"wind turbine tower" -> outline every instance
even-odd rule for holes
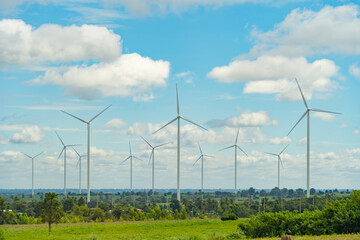
[[[322,112],[334,114],[340,114],[342,113],[328,111],[319,109],[311,108],[309,108],[306,101],[302,91],[298,82],[296,78],[295,77],[296,82],[302,97],[306,110],[305,112],[300,118],[294,126],[289,132],[287,135],[288,136],[303,118],[307,115],[307,196],[309,199],[310,195],[309,187],[310,185],[310,113],[311,111],[318,112]]]
[[[63,153],[64,153],[64,192],[65,198],[67,198],[66,183],[66,153],[67,147],[71,147],[78,146],[80,145],[65,145],[61,138],[60,137],[57,132],[55,132],[56,134],[63,146],[63,148],[59,155],[58,159],[60,158]]]
[[[239,132],[240,128],[238,128],[237,135],[236,137],[235,144],[228,147],[224,148],[218,151],[226,150],[224,149],[234,148],[235,150],[235,187],[234,192],[235,190],[235,197],[237,193],[237,149],[241,150],[247,157],[247,155],[237,144]]]
[[[283,164],[281,159],[281,155],[285,150],[288,146],[288,145],[278,154],[266,152],[266,154],[273,155],[273,156],[277,156],[278,158],[278,188],[280,191],[280,163],[283,168]]]
[[[149,145],[152,150],[150,155],[149,162],[149,164],[152,159],[152,194],[154,194],[154,155],[155,149],[165,145],[169,143],[167,143],[161,144],[153,147],[146,139],[141,136],[142,139]]]
[[[76,150],[74,147],[72,147],[74,151],[75,151],[79,158],[77,164],[79,167],[79,193],[81,196],[81,161],[82,157],[85,157],[86,155],[81,156]]]
[[[78,117],[64,111],[61,111],[64,113],[86,124],[87,124],[87,164],[87,203],[91,202],[90,201],[90,125],[92,122],[94,120],[101,114],[106,110],[112,106],[113,105],[110,105],[103,110],[88,121],[86,121]]]
[[[127,161],[129,158],[130,160],[130,190],[132,193],[132,162],[133,158],[137,159],[141,161],[142,160],[137,157],[133,155],[132,154],[130,142],[129,143],[129,149],[130,155],[122,162],[119,164],[121,165]]]
[[[176,88],[177,106],[177,117],[176,117],[172,120],[153,133],[154,134],[174,122],[177,121],[177,200],[179,201],[181,200],[180,195],[180,119],[182,119],[203,129],[207,131],[207,129],[182,116],[180,114],[179,104],[178,91],[177,85],[176,84]]]
[[[200,154],[201,154],[198,159],[194,162],[193,167],[201,158],[201,191],[203,194],[203,176],[204,160],[204,156],[207,157],[212,157],[212,156],[205,154],[203,154],[200,144],[198,143]]]
[[[38,154],[33,157],[30,156],[24,153],[23,154],[31,159],[32,159],[32,196],[34,196],[34,159],[38,156],[42,154],[44,152],[42,152]]]

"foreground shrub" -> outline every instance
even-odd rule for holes
[[[232,220],[236,220],[239,218],[235,215],[237,214],[231,213],[229,213],[221,217],[222,222],[223,221]]]
[[[360,191],[353,191],[350,196],[350,198],[345,201],[335,201],[327,204],[323,210],[321,211],[306,212],[299,214],[295,211],[291,212],[286,211],[277,213],[261,213],[256,216],[251,217],[250,221],[241,222],[239,225],[239,230],[244,232],[247,237],[259,238],[260,237],[279,237],[285,234],[294,235],[312,235],[333,234],[356,233],[360,232]]]

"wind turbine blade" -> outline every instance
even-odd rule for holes
[[[130,157],[132,155],[130,142],[129,140],[129,147]]]
[[[106,110],[112,106],[112,104],[110,105],[103,110],[99,113],[89,120],[89,124],[91,122],[100,115]]]
[[[59,139],[64,147],[65,147],[65,144],[64,143],[56,131],[55,132],[56,134]]]
[[[301,94],[302,98],[307,109],[308,109],[308,105],[307,104],[304,96],[299,84],[296,78],[295,79]]]
[[[33,157],[34,158],[35,158],[43,153],[42,151],[41,153],[40,153]]]
[[[32,157],[22,152],[24,155],[32,159]]]
[[[204,156],[213,158],[215,157],[210,155],[204,154],[202,155]]]
[[[198,143],[199,149],[202,156],[203,154],[200,144]]]
[[[151,144],[144,138],[141,136],[140,137],[152,148],[153,148]]]
[[[130,156],[128,157],[119,164],[121,165],[125,162],[130,158],[132,157]]]
[[[163,126],[159,129],[152,134],[155,134],[156,133],[170,124],[179,118],[180,117],[177,117],[175,118]]]
[[[76,153],[79,157],[80,159],[81,157],[81,156],[76,150],[73,146],[71,146],[72,148]]]
[[[154,147],[154,149],[168,144],[170,143],[163,143],[165,144],[161,144]]]
[[[237,145],[238,137],[239,133],[239,129],[241,128],[238,127],[237,135],[236,138],[235,145]]]
[[[280,155],[279,157],[278,155],[279,159],[279,160],[281,164],[282,168],[284,168]]]
[[[184,120],[189,122],[207,131],[209,131],[207,129],[203,127],[198,124],[197,124],[194,122],[182,116],[178,116]]]
[[[154,149],[153,149],[150,155],[148,165],[150,164],[154,151]]]
[[[194,162],[193,167],[198,161],[199,160],[200,160],[203,155],[199,156],[199,158]]]
[[[288,144],[278,155],[280,156],[285,150],[288,146]]]
[[[309,110],[313,111],[322,112],[334,114],[340,114],[342,113],[335,112],[324,110],[312,108],[312,109]]]
[[[176,90],[177,104],[177,111],[178,115],[180,114],[179,111],[180,113],[179,107],[179,103],[178,92],[177,83],[176,85]]]
[[[65,147],[66,148],[65,145],[59,155],[57,161],[59,159],[64,151]]]
[[[81,159],[80,157],[77,162],[76,168],[77,167],[78,167],[80,162],[80,158]]]
[[[248,156],[246,152],[242,150],[239,146],[236,145],[236,147],[240,150],[247,156]]]
[[[267,152],[264,152],[264,153],[275,156],[278,156],[278,154],[271,153]]]
[[[218,150],[221,151],[234,147],[236,145],[231,145],[233,146],[226,147],[222,149]]]
[[[60,111],[70,116],[72,116],[72,117],[77,119],[85,123],[89,123],[84,120],[76,116],[62,110]]]
[[[143,160],[135,156],[131,156],[134,158],[138,160],[143,161]]]
[[[308,110],[305,111],[305,112],[297,122],[294,126],[289,132],[287,135],[288,137],[289,135],[298,124],[305,116],[308,112]]]
[[[71,145],[66,145],[66,147],[80,146],[82,145],[79,144],[75,144]]]

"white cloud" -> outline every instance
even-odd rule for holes
[[[23,129],[22,129],[21,133],[16,133],[11,137],[10,141],[14,143],[35,143],[41,141],[44,137],[44,135],[41,130],[37,125],[35,125],[33,126],[27,127]]]
[[[226,66],[216,67],[209,72],[207,77],[216,79],[221,82],[229,83],[236,82],[247,82],[243,91],[245,93],[252,93],[275,94],[278,100],[286,99],[287,100],[300,100],[301,96],[293,78],[298,79],[305,96],[309,99],[312,97],[313,92],[328,92],[336,88],[337,84],[330,79],[336,75],[338,68],[334,62],[327,59],[317,60],[311,63],[307,61],[307,59],[303,57],[290,58],[282,56],[262,56],[253,61],[249,60],[235,60]]]
[[[305,137],[301,139],[300,139],[297,144],[299,146],[305,146],[307,142],[307,138]]]
[[[358,67],[356,67],[358,66],[354,64],[349,67],[349,72],[354,76],[357,78],[360,78],[360,68]]]
[[[215,98],[217,99],[220,100],[234,100],[239,98],[230,94],[221,94],[223,95],[219,95]]]
[[[289,143],[293,140],[287,136],[286,136],[282,138],[277,137],[270,139],[270,144],[279,145]]]
[[[58,85],[66,88],[66,94],[71,95],[78,96],[85,99],[93,99],[100,94],[103,97],[117,96],[124,97],[135,96],[151,90],[153,88],[166,86],[166,80],[169,76],[170,66],[169,62],[161,60],[155,61],[147,57],[143,57],[138,54],[134,53],[132,54],[123,54],[116,61],[96,64],[89,66],[72,66],[62,73],[60,70],[49,70],[43,75],[29,82],[31,84],[39,84],[37,85],[51,84]]]
[[[251,56],[257,56],[265,54],[291,56],[307,56],[317,54],[322,54],[337,53],[351,55],[356,55],[360,54],[360,28],[359,7],[353,4],[335,7],[326,6],[317,12],[307,9],[303,10],[297,9],[293,10],[281,23],[276,24],[273,30],[262,33],[255,29],[252,33],[252,37],[256,43],[250,53]]]
[[[272,120],[268,111],[259,111],[257,112],[246,112],[242,113],[238,116],[220,120],[211,120],[207,122],[208,125],[212,127],[223,127],[221,126],[238,127],[240,126],[245,127],[255,127],[260,126],[277,125],[279,121],[275,120]]]
[[[347,149],[346,152],[350,154],[359,154],[360,152],[360,148],[355,148],[353,149]]]
[[[44,24],[37,28],[27,24],[23,20],[9,19],[4,19],[0,21],[0,64],[28,64],[48,62],[72,62],[92,59],[97,60],[107,61],[115,59],[121,54],[121,43],[120,36],[116,34],[104,27],[91,25],[87,25],[77,26],[73,25],[64,27],[56,24]]]
[[[346,124],[341,124],[340,128],[347,128],[349,126]]]
[[[324,121],[330,121],[334,119],[334,114],[327,113],[323,112],[313,112],[312,115],[314,117],[319,118]]]
[[[357,134],[355,135],[359,134],[359,130],[357,128],[355,131],[354,129],[354,134]]]
[[[126,126],[127,124],[126,122],[118,118],[115,118],[109,121],[105,124],[105,127],[112,128],[120,128]]]

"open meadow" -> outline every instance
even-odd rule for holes
[[[238,224],[242,219],[234,221],[206,220],[167,221],[141,222],[93,223],[69,224],[59,224],[53,227],[51,234],[48,231],[47,225],[43,224],[39,225],[6,225],[1,227],[6,231],[5,238],[7,240],[41,239],[64,240],[84,240],[95,239],[99,240],[118,239],[181,239],[185,240],[190,239],[240,239],[234,234]],[[301,240],[319,239],[337,240],[344,239],[349,240],[356,239],[360,239],[360,235],[354,234],[350,235],[308,236],[292,237],[292,239]],[[278,238],[260,238],[263,239],[280,239]]]

